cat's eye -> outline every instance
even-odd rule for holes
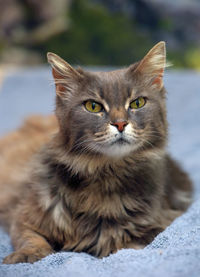
[[[144,97],[140,97],[130,103],[130,108],[133,109],[138,109],[142,107],[146,104],[146,99]]]
[[[103,106],[100,104],[94,101],[90,100],[89,100],[85,102],[84,105],[87,111],[88,110],[90,112],[97,113],[102,111],[103,110]]]

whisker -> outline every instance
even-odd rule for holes
[[[110,136],[102,136],[104,137],[96,138],[95,137],[94,141],[97,142],[105,141],[110,138],[108,137]]]
[[[103,135],[107,135],[107,132],[103,131],[102,132],[98,132],[94,134],[94,135],[98,137],[99,136]]]
[[[144,143],[146,143],[153,147],[155,146],[149,141],[143,138],[141,138],[141,141]]]

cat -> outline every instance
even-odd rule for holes
[[[27,165],[30,159],[34,153],[36,153],[41,146],[49,141],[50,135],[55,133],[58,129],[58,125],[56,119],[54,115],[44,116],[34,115],[26,119],[22,127],[17,130],[12,132],[0,139],[0,186],[1,190],[0,197],[0,218],[6,229],[8,229],[9,224],[11,224],[12,218],[13,211],[18,201],[22,190],[23,192],[23,181],[26,180],[28,172],[26,164]],[[12,170],[12,173],[9,172]]]
[[[57,55],[52,53],[47,54],[55,82],[56,102],[55,118],[32,119],[35,123],[33,128],[30,120],[18,131],[18,141],[12,133],[0,141],[0,148],[4,153],[1,160],[6,175],[0,175],[0,187],[2,194],[0,204],[0,218],[2,223],[7,229],[11,237],[15,252],[4,258],[4,263],[34,262],[56,251],[66,251],[85,252],[100,258],[115,252],[120,249],[125,248],[141,249],[151,242],[157,234],[164,230],[174,219],[185,211],[191,202],[192,196],[192,184],[189,177],[169,155],[166,150],[168,127],[166,112],[166,92],[163,82],[163,76],[166,65],[166,51],[164,42],[160,42],[149,51],[142,60],[133,64],[126,68],[108,72],[89,72],[79,68],[75,69]],[[17,148],[22,142],[27,145],[26,149]],[[29,128],[33,130],[30,135],[25,132]],[[50,132],[56,131],[55,135],[50,139]],[[9,151],[10,158],[6,160],[6,156]],[[13,163],[8,164],[13,155]],[[47,119],[48,127],[43,123]],[[41,135],[36,140],[37,134]]]

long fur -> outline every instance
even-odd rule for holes
[[[166,92],[163,86],[162,78],[165,65],[165,46],[163,42],[157,45],[139,62],[126,69],[109,72],[86,72],[80,69],[76,70],[55,54],[49,53],[48,58],[52,67],[56,88],[56,117],[41,117],[29,119],[22,128],[0,140],[0,188],[1,192],[0,201],[0,219],[10,234],[15,251],[4,259],[4,263],[33,262],[38,260],[55,251],[69,251],[86,252],[98,257],[104,257],[122,248],[142,248],[153,240],[156,235],[163,230],[178,216],[187,209],[191,201],[192,185],[188,176],[172,158],[167,154],[166,150],[168,127],[166,116]],[[101,104],[104,109],[97,113],[92,113],[85,108],[85,101],[93,101]],[[137,110],[131,109],[130,103],[135,100],[142,96],[145,100],[145,106]],[[126,125],[123,130],[119,130],[116,124],[121,121]],[[53,130],[56,134],[50,139]]]

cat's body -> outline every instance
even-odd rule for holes
[[[165,91],[162,84],[162,77],[165,59],[164,43],[160,43],[152,49],[142,61],[126,69],[105,73],[90,73],[74,69],[55,55],[49,54],[49,60],[53,67],[57,95],[56,114],[58,121],[59,131],[41,150],[35,157],[26,176],[19,185],[21,189],[18,197],[10,214],[11,221],[2,216],[9,231],[16,251],[5,259],[4,263],[33,262],[51,253],[55,250],[84,251],[99,257],[106,256],[122,248],[140,248],[146,245],[175,218],[187,208],[191,200],[192,185],[187,176],[168,155],[165,150],[167,138],[167,124],[165,106]],[[0,205],[0,211],[5,211],[5,200],[4,205]],[[3,187],[0,177],[0,187]]]
[[[24,123],[22,127],[15,131],[10,133],[4,137],[0,139],[0,220],[3,225],[8,229],[12,221],[13,209],[15,211],[16,205],[19,201],[21,197],[21,193],[24,189],[24,183],[26,183],[29,175],[28,166],[31,160],[33,155],[40,149],[40,147],[49,141],[51,136],[56,132],[58,128],[57,123],[55,116],[32,116],[27,119]]]

